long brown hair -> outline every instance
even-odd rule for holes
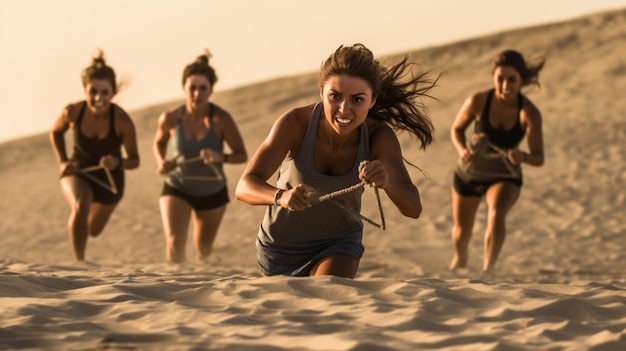
[[[395,131],[404,130],[416,136],[421,142],[421,148],[425,149],[434,139],[434,126],[426,112],[426,107],[422,101],[423,97],[434,98],[428,94],[436,83],[438,78],[434,80],[427,78],[428,72],[416,76],[412,75],[411,66],[415,64],[408,61],[410,57],[406,56],[400,62],[388,68],[380,64],[371,51],[362,44],[358,43],[351,46],[341,46],[321,64],[319,83],[322,87],[331,76],[344,74],[363,79],[370,85],[376,102],[368,116],[388,123]]]
[[[539,73],[545,65],[545,59],[543,58],[538,59],[535,63],[531,64],[527,63],[522,54],[517,51],[508,49],[510,50],[505,50],[498,54],[494,59],[492,67],[492,74],[498,66],[511,66],[521,75],[521,86],[523,87],[533,84],[540,87],[539,78]]]

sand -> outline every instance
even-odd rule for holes
[[[233,190],[244,165],[226,165],[231,201],[216,240],[213,257],[205,264],[193,262],[193,249],[188,247],[188,264],[172,265],[164,263],[164,241],[157,203],[161,184],[150,148],[159,113],[179,100],[130,112],[137,126],[142,166],[127,173],[127,193],[102,236],[89,240],[85,262],[74,262],[66,228],[69,211],[61,196],[55,160],[46,134],[0,144],[0,349],[97,350],[596,350],[626,350],[626,160],[626,98],[626,8],[564,22],[507,31],[447,45],[414,50],[412,57],[441,77],[433,94],[442,102],[426,101],[437,130],[437,141],[425,151],[419,150],[416,141],[401,135],[405,157],[425,171],[409,170],[422,195],[424,212],[417,221],[400,216],[383,195],[386,232],[366,225],[364,243],[366,251],[355,280],[332,277],[299,278],[285,277],[261,278],[256,266],[254,239],[264,209],[235,201]],[[454,116],[468,93],[491,86],[490,61],[494,54],[506,48],[518,49],[528,57],[547,55],[547,64],[540,77],[542,88],[525,91],[543,113],[546,163],[542,168],[524,167],[525,183],[520,200],[509,215],[507,238],[494,275],[481,274],[485,206],[479,208],[467,269],[454,273],[446,269],[452,256],[450,186],[456,155],[447,135]],[[291,107],[318,100],[317,76],[315,71],[216,93],[213,100],[233,113],[251,154],[261,142],[277,116]],[[363,213],[376,219],[376,204],[366,191]]]

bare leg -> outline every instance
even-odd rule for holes
[[[161,196],[159,201],[163,225],[166,244],[166,261],[171,262],[180,263],[185,261],[185,252],[189,221],[192,209],[186,202],[179,198],[172,196]]]
[[[102,204],[97,202],[92,204],[88,219],[89,234],[94,237],[98,236],[103,230],[107,223],[116,207],[117,207],[118,203],[110,204]]]
[[[330,275],[348,278],[354,278],[356,275],[360,261],[346,254],[337,254],[325,257],[314,265],[310,272],[310,276]]]
[[[62,190],[64,197],[70,208],[71,212],[68,222],[68,229],[71,242],[73,247],[75,259],[80,261],[84,259],[88,236],[88,220],[93,197],[92,191],[88,183],[84,180],[77,176],[64,176],[60,181]]]
[[[194,245],[196,249],[197,259],[200,261],[206,260],[210,256],[215,238],[224,214],[226,209],[226,205],[214,209],[202,211],[193,211],[194,227]]]
[[[486,194],[486,200],[488,208],[488,221],[484,241],[484,254],[483,271],[488,272],[492,271],[504,243],[506,235],[506,216],[517,200],[521,191],[520,187],[510,182],[501,182],[495,184],[489,188]]]
[[[454,222],[452,232],[452,242],[455,253],[449,267],[452,270],[466,267],[468,258],[468,248],[474,225],[476,212],[480,204],[482,198],[477,196],[472,196],[468,197],[460,195],[452,188],[452,196],[453,218]]]

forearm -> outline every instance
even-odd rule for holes
[[[66,148],[65,141],[63,133],[55,132],[50,132],[50,141],[56,156],[57,160],[59,164],[67,162],[68,158],[66,152]]]
[[[251,205],[270,205],[274,203],[274,197],[279,189],[268,184],[256,176],[250,175],[246,175],[241,178],[238,183],[235,191],[235,195],[237,199]]]
[[[120,165],[119,167],[126,170],[131,170],[139,167],[140,161],[139,156],[137,155],[130,155],[125,158],[120,157]]]
[[[525,163],[534,166],[542,166],[544,163],[544,153],[542,152],[522,152],[522,163]]]
[[[158,164],[164,163],[166,154],[167,146],[167,141],[155,141],[153,145],[153,152],[156,160]]]
[[[451,141],[456,150],[459,155],[462,155],[467,148],[466,143],[466,139],[464,131],[453,129],[451,133]]]
[[[244,150],[234,150],[233,152],[229,153],[224,153],[224,156],[223,163],[235,164],[239,164],[243,163],[247,161],[247,152]]]
[[[412,184],[408,184],[388,183],[383,189],[387,195],[397,208],[402,215],[413,218],[418,218],[422,211],[422,206],[418,189]]]

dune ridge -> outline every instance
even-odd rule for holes
[[[159,112],[183,101],[174,100],[130,112],[138,129],[142,166],[127,173],[127,193],[101,237],[89,239],[86,262],[74,263],[66,229],[69,212],[59,190],[57,166],[46,134],[0,143],[0,307],[0,349],[92,350],[97,349],[194,350],[626,350],[626,223],[623,216],[626,205],[626,98],[626,7],[561,22],[511,30],[443,45],[413,50],[409,53],[421,68],[440,78],[432,94],[441,101],[425,101],[436,128],[437,140],[423,152],[407,135],[400,135],[405,157],[424,171],[408,168],[422,196],[424,212],[419,220],[404,219],[383,196],[387,231],[381,231],[366,225],[364,244],[367,249],[355,280],[332,277],[302,278],[274,277],[261,279],[256,266],[254,240],[264,209],[235,201],[233,191],[244,165],[225,166],[231,199],[209,263],[164,264],[164,242],[157,202],[162,180],[157,174],[151,146]],[[450,187],[456,156],[448,135],[451,122],[468,93],[491,86],[490,58],[505,48],[515,48],[530,58],[544,56],[548,59],[540,77],[541,87],[524,91],[542,111],[547,164],[540,168],[524,167],[525,183],[520,200],[509,216],[507,238],[494,275],[480,273],[485,216],[484,205],[479,209],[467,270],[452,273],[446,269],[452,256]],[[303,73],[215,93],[213,101],[230,111],[237,121],[250,153],[261,143],[275,119],[290,107],[318,101],[317,72]],[[366,192],[363,213],[375,219],[376,204]],[[392,62],[406,53],[380,58]]]

